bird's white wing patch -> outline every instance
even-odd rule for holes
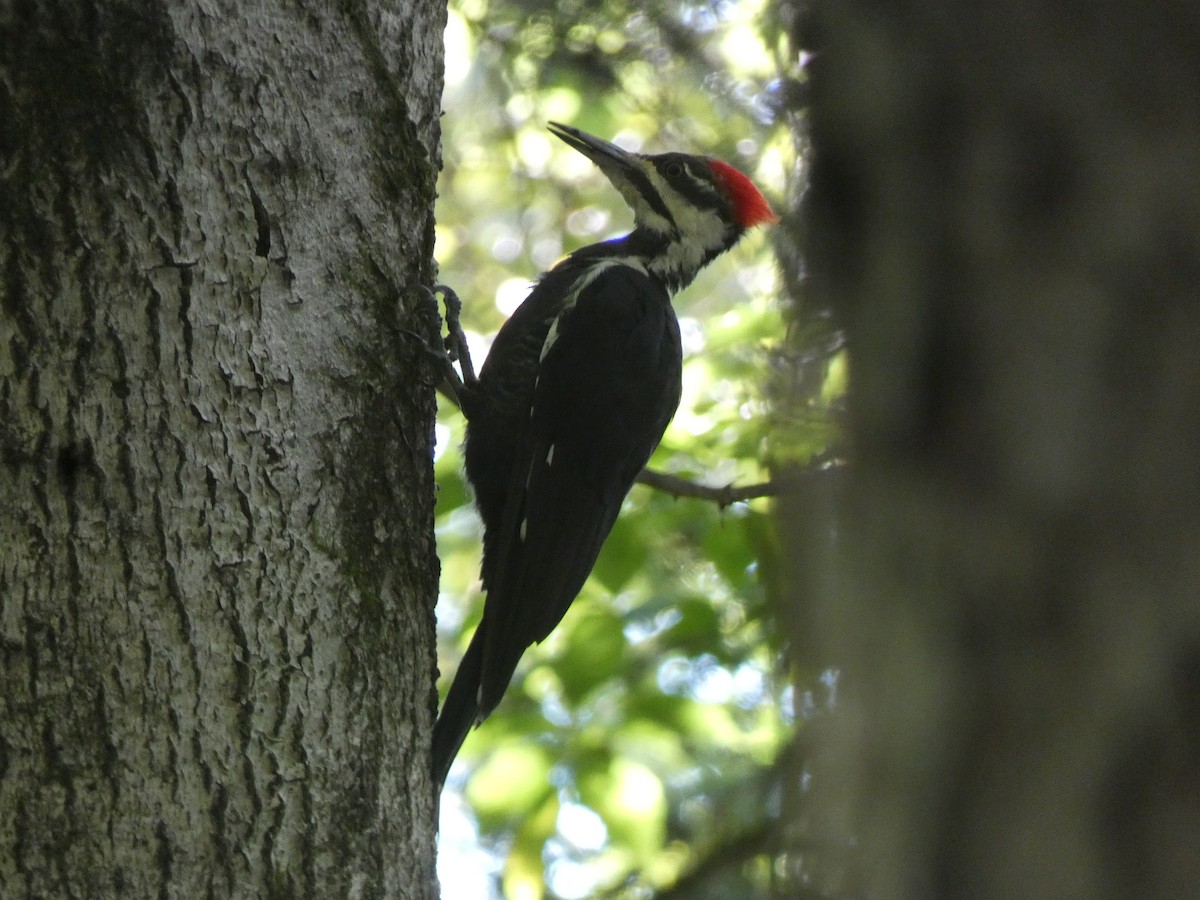
[[[586,269],[572,286],[564,301],[561,309],[551,324],[539,355],[539,363],[545,358],[559,337],[561,324],[566,316],[574,307],[581,293],[605,271],[615,266],[625,266],[646,274],[646,269],[638,259],[623,257],[615,257],[598,261]]]

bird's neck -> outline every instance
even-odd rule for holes
[[[734,243],[737,235],[731,235],[709,246],[677,233],[665,233],[638,228],[626,236],[587,246],[571,254],[571,261],[586,266],[605,263],[615,263],[629,265],[642,271],[663,285],[670,295],[687,287],[704,266]]]

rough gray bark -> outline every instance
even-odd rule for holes
[[[837,509],[838,552],[802,626],[820,660],[844,670],[838,712],[822,725],[809,804],[819,833],[858,840],[846,857],[846,895],[876,898],[1066,898],[1189,897],[1200,884],[1200,221],[1200,18],[1192,4],[923,2],[820,4],[812,109],[813,162],[808,255],[814,297],[836,309],[847,329],[852,355],[852,467]]]
[[[0,19],[0,895],[4,897],[434,897],[434,803],[426,765],[434,670],[432,606],[436,595],[431,452],[434,403],[426,364],[402,330],[430,328],[430,307],[415,285],[429,283],[445,7],[417,0],[308,9],[291,3],[79,2],[5,3]]]

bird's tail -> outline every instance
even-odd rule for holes
[[[437,790],[439,794],[449,769],[467,735],[479,716],[479,688],[481,675],[483,651],[483,627],[477,629],[460,663],[445,701],[440,711],[434,729],[432,743],[432,769]]]

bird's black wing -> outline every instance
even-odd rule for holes
[[[681,355],[678,325],[666,291],[640,270],[614,262],[589,271],[574,300],[552,326],[539,368],[527,438],[515,466],[506,503],[493,586],[489,591],[482,626],[485,632],[481,677],[481,707],[485,716],[498,702],[522,653],[530,644],[543,640],[561,619],[586,580],[633,481],[657,445],[680,397]]]
[[[664,288],[636,268],[613,261],[587,270],[567,307],[552,326],[540,364],[527,431],[518,444],[495,540],[484,616],[444,705],[435,735],[435,767],[447,767],[472,724],[487,715],[500,700],[525,649],[549,635],[581,589],[616,518],[625,495],[657,445],[680,400],[681,350],[678,324]]]

